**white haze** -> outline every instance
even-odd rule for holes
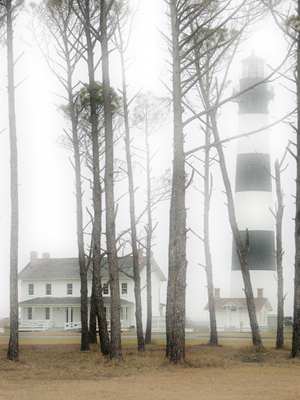
[[[17,20],[15,35],[15,59],[25,50],[24,54],[16,66],[16,84],[26,78],[16,91],[18,150],[19,154],[19,194],[20,216],[19,251],[19,271],[28,263],[30,251],[50,252],[51,257],[77,257],[74,185],[74,173],[68,157],[72,155],[56,144],[66,125],[55,106],[63,101],[54,93],[63,93],[60,85],[47,69],[43,60],[34,48],[29,46],[29,34],[25,27],[27,16],[21,13]],[[163,13],[164,2],[157,0],[150,2],[144,0],[139,2],[143,7],[139,25],[133,35],[134,44],[137,50],[136,61],[128,72],[129,93],[131,97],[143,87],[163,96],[169,94],[160,79],[170,86],[171,79],[168,73],[169,65],[164,61],[168,56],[157,28],[165,29],[163,24],[166,19]],[[0,137],[0,240],[1,246],[0,317],[9,316],[9,263],[10,229],[9,142],[7,108],[5,48],[0,51],[0,98],[1,104],[0,131],[5,128]],[[214,165],[214,188],[211,211],[211,240],[215,287],[220,287],[222,297],[229,296],[231,251],[231,232],[228,222],[226,202],[218,165]],[[207,302],[206,275],[203,268],[204,252],[202,242],[189,231],[187,246],[188,269],[187,276],[187,316],[194,320],[209,318],[204,309]],[[290,155],[287,159],[289,166],[282,176],[285,194],[284,249],[285,290],[288,294],[285,303],[287,315],[292,315],[294,247],[294,218],[295,163]],[[250,38],[238,54],[232,68],[229,92],[238,82],[241,60],[249,55],[252,49],[270,65],[275,68],[284,57],[285,43],[281,33],[270,20],[267,25],[263,27]],[[163,203],[157,209],[154,216],[159,223],[155,236],[154,256],[167,277],[168,270],[168,230],[169,204]],[[158,148],[153,172],[158,175],[172,165],[172,127],[171,124],[153,138],[153,152]],[[192,187],[200,182],[196,179],[187,191],[188,227],[202,235],[202,195]],[[279,118],[294,108],[294,98],[279,82],[274,81],[275,99],[270,106],[270,119]],[[226,138],[237,134],[238,115],[236,104],[228,104],[220,110],[219,127],[222,137]],[[271,130],[271,151],[272,161],[281,157],[288,140],[294,137],[289,125],[280,124]],[[226,144],[226,153],[230,175],[234,183],[235,154],[235,142]],[[119,230],[128,226],[128,206],[121,203],[117,221]],[[111,65],[111,86],[120,88],[119,70],[115,61]],[[196,124],[187,129],[187,144],[198,141],[200,132]],[[143,198],[143,183],[137,176],[138,200]],[[86,74],[80,80],[87,81]]]

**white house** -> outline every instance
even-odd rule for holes
[[[250,331],[250,323],[246,301],[246,297],[236,298],[220,298],[220,289],[215,289],[215,312],[218,331],[226,331],[245,332]],[[257,320],[260,330],[268,330],[268,322],[269,312],[273,310],[268,299],[263,297],[263,289],[258,289],[257,294],[257,298],[254,299],[256,311]],[[207,303],[205,310],[209,309]]]
[[[43,253],[42,258],[38,258],[38,252],[30,252],[30,261],[20,273],[18,277],[21,288],[21,299],[19,306],[21,310],[20,325],[20,330],[60,328],[68,329],[80,327],[80,279],[78,258],[50,258],[50,253]],[[132,277],[132,256],[126,256],[118,259],[120,273],[119,274],[121,305],[121,325],[123,329],[135,326],[135,307],[134,284]],[[164,305],[161,301],[161,286],[167,279],[152,256],[151,263],[153,330],[160,330],[165,328]],[[110,289],[108,279],[108,271],[107,262],[104,258],[102,270],[103,297],[108,323],[110,323]],[[143,328],[146,328],[146,264],[141,253],[139,254],[143,318]],[[89,307],[92,284],[92,272],[88,270],[88,285]]]

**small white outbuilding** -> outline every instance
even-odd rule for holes
[[[216,288],[214,300],[215,302],[215,310],[217,326],[218,331],[247,332],[251,330],[246,300],[246,297],[236,298],[220,298],[220,289]],[[257,294],[257,298],[254,299],[257,319],[260,330],[268,330],[268,315],[273,310],[268,299],[263,297],[263,289],[258,289]],[[204,310],[209,310],[208,303]]]

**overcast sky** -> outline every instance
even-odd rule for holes
[[[28,263],[30,251],[50,252],[51,257],[77,257],[74,185],[74,174],[69,159],[71,154],[57,144],[57,140],[63,133],[65,122],[57,110],[57,105],[63,102],[55,93],[61,93],[61,89],[55,78],[50,73],[35,48],[31,46],[29,33],[25,27],[28,17],[21,13],[18,18],[15,36],[15,57],[26,51],[16,66],[16,83],[26,79],[16,90],[19,163],[19,195],[20,217],[19,252],[19,271]],[[159,95],[168,94],[159,77],[169,86],[166,46],[163,42],[157,28],[161,29],[166,18],[163,13],[164,2],[158,0],[139,2],[148,6],[140,18],[140,24],[133,36],[135,48],[140,50],[136,53],[136,63],[132,65],[128,75],[129,91],[132,96],[144,86]],[[0,317],[9,316],[9,269],[10,205],[9,166],[9,142],[7,121],[6,62],[5,47],[0,52],[0,100],[1,104],[0,131],[4,129],[0,136],[0,266],[1,270],[0,291]],[[229,296],[231,252],[231,233],[228,221],[223,186],[218,169],[215,164],[214,190],[211,211],[211,239],[215,286],[221,288],[222,297]],[[200,266],[204,261],[204,252],[201,242],[189,232],[187,247],[188,266],[187,279],[187,316],[195,320],[209,318],[203,310],[207,301],[206,279],[204,269]],[[244,45],[237,56],[231,72],[230,91],[238,82],[242,59],[250,55],[252,49],[274,68],[279,64],[284,54],[285,44],[281,34],[270,21],[266,26],[260,27]],[[293,202],[295,170],[294,159],[288,157],[289,166],[283,176],[285,199],[284,246],[285,290],[288,294],[286,301],[286,314],[292,315],[293,290],[294,236],[293,226],[294,208]],[[154,256],[167,277],[168,225],[169,204],[165,203],[158,207],[154,216],[159,222],[155,239]],[[155,136],[153,146],[159,149],[155,162],[154,171],[157,176],[172,164],[172,127],[167,127]],[[202,224],[202,197],[191,185],[187,192],[188,221],[186,225],[201,234]],[[270,120],[283,116],[285,112],[290,112],[294,106],[293,97],[277,80],[274,84],[275,100],[270,106]],[[219,128],[223,139],[237,134],[238,120],[236,104],[229,104],[220,110]],[[271,155],[273,161],[282,155],[288,139],[294,139],[290,127],[282,123],[271,130]],[[230,176],[234,182],[235,142],[226,145],[226,155],[228,159]],[[111,85],[116,89],[120,88],[119,70],[113,63],[111,74]],[[128,216],[127,210],[122,208],[118,215],[118,227],[123,228]],[[194,125],[186,131],[192,141],[197,131]],[[86,75],[80,79],[87,81]]]

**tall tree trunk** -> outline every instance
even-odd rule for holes
[[[186,253],[186,219],[185,196],[185,166],[184,139],[182,117],[181,69],[180,61],[179,40],[179,24],[176,4],[177,0],[170,0],[170,7],[172,38],[173,97],[174,117],[174,147],[173,170],[170,215],[169,250],[169,262],[166,317],[166,357],[168,357],[171,363],[177,363],[181,360],[185,360],[185,305],[186,283],[186,270],[187,266]]]
[[[283,284],[283,271],[282,260],[283,256],[282,241],[282,223],[284,210],[282,188],[281,188],[280,165],[277,159],[275,165],[275,172],[276,188],[278,207],[276,215],[276,253],[277,269],[278,291],[277,321],[277,330],[276,345],[276,349],[281,349],[284,345],[284,307]]]
[[[137,245],[137,235],[135,211],[135,200],[134,193],[135,195],[132,162],[131,155],[129,117],[127,97],[127,90],[124,55],[124,51],[121,28],[120,29],[119,17],[118,19],[118,28],[120,41],[119,48],[121,60],[122,78],[122,88],[125,128],[125,143],[126,153],[127,169],[129,192],[129,207],[130,215],[131,237],[131,241],[133,257],[133,268],[134,284],[135,302],[136,326],[138,349],[140,351],[145,351],[145,343],[143,334],[142,319],[142,313],[141,290],[139,266],[139,257]]]
[[[117,360],[122,360],[121,337],[120,304],[120,295],[119,280],[115,228],[115,215],[114,192],[114,151],[112,119],[109,71],[109,66],[107,28],[107,15],[106,0],[100,0],[100,22],[101,38],[102,60],[103,93],[104,105],[105,144],[105,194],[106,216],[106,236],[109,270],[111,294],[111,335],[112,357]]]
[[[11,179],[11,225],[10,248],[10,336],[7,354],[8,359],[14,361],[18,361],[19,355],[19,345],[18,306],[18,252],[19,230],[18,189],[18,162],[17,143],[16,126],[15,103],[14,69],[13,48],[13,17],[12,4],[11,0],[6,0],[7,22],[7,57],[8,79],[8,92],[9,114],[10,151],[11,153],[10,165]]]
[[[247,240],[245,244],[243,243],[237,224],[235,214],[235,210],[233,196],[230,182],[227,170],[223,149],[221,144],[214,112],[211,112],[210,114],[215,142],[217,143],[216,147],[218,152],[221,171],[225,188],[227,199],[227,203],[229,216],[229,220],[241,265],[241,269],[243,278],[246,300],[252,335],[252,341],[254,345],[260,348],[263,348],[263,346],[259,330],[257,319],[253,293],[249,270],[247,261],[248,249],[249,245],[248,240],[249,240],[248,231],[247,232]]]
[[[295,267],[294,290],[294,312],[293,325],[292,346],[291,357],[293,358],[300,355],[300,38],[298,30],[297,35],[296,44],[297,48],[296,57],[296,69],[295,73],[296,79],[297,105],[297,165],[296,188],[296,205],[295,228]],[[300,0],[297,0],[297,18],[300,18]]]
[[[210,151],[211,127],[210,115],[208,112],[206,115],[205,144],[204,180],[204,239],[205,261],[205,266],[207,278],[208,301],[209,307],[210,329],[210,345],[218,345],[217,322],[216,324],[214,289],[213,280],[213,270],[211,253],[210,248],[210,241],[209,218],[211,195],[211,190],[210,185],[211,181],[210,176]],[[205,73],[201,72],[199,62],[195,63],[198,82],[200,86],[204,103],[207,110],[211,107],[211,93],[212,89],[211,84],[212,80],[209,74],[210,56],[208,50],[206,57]],[[194,52],[196,61],[200,59],[199,48],[196,44],[196,38],[194,38],[195,48]],[[191,27],[193,25],[191,21]],[[192,31],[194,31],[193,26]]]
[[[210,345],[218,345],[217,322],[216,324],[214,289],[213,280],[213,268],[210,247],[210,238],[209,219],[211,195],[211,189],[210,185],[212,181],[210,178],[210,156],[211,124],[209,112],[206,115],[205,142],[204,178],[204,239],[205,261],[205,267],[207,279],[208,300],[210,324]],[[201,71],[199,60],[202,58],[199,50],[198,36],[194,34],[192,37],[194,45],[194,55],[197,80],[200,87],[204,105],[207,110],[211,108],[212,80],[210,74],[210,66],[211,62],[209,48],[207,48],[207,53],[205,56],[205,70]],[[191,31],[195,32],[192,16],[190,20]]]
[[[103,291],[101,279],[101,257],[100,260],[96,262],[96,268],[93,268],[94,283],[95,289],[96,308],[98,325],[99,329],[100,345],[101,351],[104,356],[111,356],[111,346],[109,342],[109,336],[107,326],[107,319],[104,305],[103,296]]]
[[[94,72],[93,47],[91,39],[90,24],[90,5],[89,0],[85,0],[85,28],[87,44],[89,81],[90,89],[91,127],[92,125],[92,143],[93,165],[93,198],[94,216],[92,237],[93,261],[93,276],[96,281],[95,286],[95,292],[97,303],[97,314],[99,327],[100,343],[101,353],[106,356],[110,354],[110,348],[104,307],[102,295],[101,280],[101,262],[102,258],[101,253],[101,229],[102,207],[102,194],[100,182],[99,149],[98,129],[97,96],[95,85]]]
[[[92,289],[91,296],[91,303],[89,319],[89,343],[92,344],[96,344],[97,342],[97,306],[96,291],[95,284],[96,286],[96,281],[94,271],[94,267],[93,269]]]
[[[81,351],[88,351],[89,349],[88,309],[88,298],[87,275],[87,270],[85,256],[84,243],[83,220],[82,195],[81,166],[81,162],[77,124],[77,118],[75,108],[72,84],[72,71],[69,48],[69,43],[65,34],[64,41],[67,66],[68,86],[68,96],[71,120],[72,128],[72,140],[74,156],[75,181],[76,201],[77,232],[77,241],[81,284],[81,322],[82,326],[81,335]]]
[[[151,269],[151,254],[152,256],[151,246],[153,230],[152,219],[151,194],[151,177],[150,156],[150,152],[149,137],[147,119],[146,121],[145,137],[146,143],[146,159],[147,167],[146,165],[147,175],[147,218],[148,222],[147,226],[146,249],[146,273],[147,295],[147,318],[145,338],[145,344],[151,344],[152,324],[152,292]]]
[[[210,249],[210,240],[209,217],[211,194],[210,182],[211,182],[209,171],[210,171],[210,136],[211,132],[210,125],[209,116],[207,113],[207,122],[205,134],[205,145],[206,143],[205,151],[204,174],[204,237],[205,259],[205,266],[207,278],[208,301],[209,305],[210,327],[210,344],[216,346],[218,345],[218,339],[216,318],[215,311],[214,287],[213,282],[213,271],[211,254]]]

